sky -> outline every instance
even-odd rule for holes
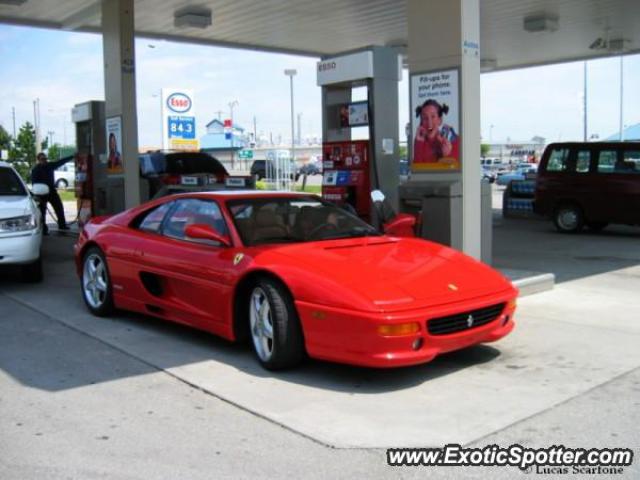
[[[138,38],[136,42],[136,58],[139,147],[161,146],[160,89],[173,87],[193,90],[198,137],[204,135],[206,124],[220,114],[223,119],[229,117],[229,104],[235,100],[234,119],[242,127],[252,130],[255,116],[258,134],[288,142],[290,138],[290,83],[283,70],[295,67],[294,90],[295,112],[301,114],[302,137],[321,137],[321,90],[316,85],[316,59],[312,58],[235,49],[195,45]],[[100,35],[4,25],[0,25],[0,54],[2,69],[0,76],[0,126],[13,133],[12,108],[15,108],[16,129],[26,121],[33,123],[33,100],[39,99],[42,136],[49,134],[55,143],[72,143],[74,138],[70,112],[73,105],[87,101],[104,99],[102,44]],[[537,135],[552,141],[583,140],[582,96],[583,92],[583,61],[563,64],[483,74],[481,78],[481,131],[484,142],[525,142]],[[588,61],[588,133],[604,138],[618,131],[620,114],[620,57]],[[624,125],[640,124],[640,54],[624,58]],[[403,73],[403,79],[399,84],[399,109],[401,133],[409,119],[407,70]]]

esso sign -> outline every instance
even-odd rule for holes
[[[337,67],[337,63],[334,61],[329,61],[325,62],[319,62],[318,65],[318,71],[321,72],[329,70],[335,70]]]
[[[172,111],[178,113],[183,113],[187,112],[191,109],[192,103],[190,97],[183,93],[176,92],[170,95],[167,99],[167,107]]]

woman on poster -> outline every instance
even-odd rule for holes
[[[459,148],[460,138],[452,126],[444,123],[442,117],[448,113],[449,107],[432,99],[428,99],[420,106],[416,108],[416,116],[421,120],[416,130],[414,142],[414,164],[431,164],[438,163],[459,167]]]
[[[118,150],[117,139],[115,134],[112,131],[109,135],[108,142],[109,149],[108,162],[107,167],[109,171],[118,171],[122,169],[122,164],[121,155]]]

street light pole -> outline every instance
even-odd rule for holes
[[[621,51],[620,56],[620,118],[619,123],[619,140],[622,141],[624,140],[623,135],[623,111],[624,113],[623,106],[623,80],[624,70],[623,55]]]
[[[37,98],[33,101],[34,113],[34,117],[35,139],[35,144],[36,142],[35,148],[36,154],[41,153],[41,148],[40,125],[40,113],[39,98]]]
[[[293,82],[293,78],[298,72],[294,69],[285,69],[284,74],[290,77],[290,92],[291,116],[291,158],[295,165],[295,136],[294,129],[295,131],[294,120],[294,97]]]
[[[588,79],[587,74],[587,63],[588,62],[584,61],[584,70],[583,93],[583,141],[587,143],[588,137],[587,139],[588,134],[587,113],[587,91],[588,93],[587,82]]]
[[[231,131],[231,169],[233,170],[235,167],[234,163],[235,163],[234,140],[234,131],[233,108],[239,104],[237,100],[234,100],[228,104],[230,109]]]

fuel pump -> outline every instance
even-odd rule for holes
[[[93,203],[92,164],[92,156],[85,152],[77,153],[75,161],[76,163],[75,170],[76,174],[75,183],[75,193],[78,213],[77,217],[79,229],[83,227],[93,215],[92,207]]]
[[[370,191],[375,188],[383,191],[391,206],[397,209],[399,176],[398,133],[398,83],[401,78],[401,64],[397,53],[394,49],[385,47],[372,47],[361,51],[324,58],[318,63],[317,82],[322,88],[323,143],[323,171],[322,194],[324,199],[354,210],[364,220],[375,224],[379,222],[376,210],[371,202]],[[354,102],[356,96],[361,97]]]
[[[75,190],[78,212],[78,224],[80,228],[93,216],[105,214],[106,195],[101,195],[98,187],[104,183],[106,176],[106,169],[99,160],[106,150],[104,101],[90,101],[75,105],[72,111],[72,119],[76,126],[76,169]]]
[[[369,154],[370,146],[367,140],[348,142],[323,142],[323,171],[322,194],[323,198],[336,204],[346,206],[346,205],[366,221],[370,220],[371,208],[371,202],[369,192],[371,187]]]

